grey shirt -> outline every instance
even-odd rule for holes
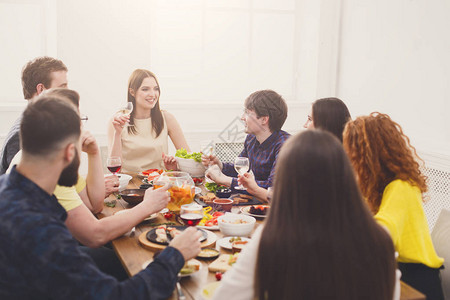
[[[22,114],[15,122],[9,132],[5,140],[0,156],[0,175],[4,174],[7,170],[12,160],[17,153],[20,149],[20,126]]]

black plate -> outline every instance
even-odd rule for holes
[[[168,242],[163,243],[156,241],[156,236],[157,238],[156,231],[157,228],[153,228],[146,234],[146,238],[151,242],[163,245],[168,245]],[[202,242],[206,240],[207,238],[207,232],[202,229],[198,229],[202,234],[202,236],[200,242]],[[183,231],[187,228],[189,227],[185,226],[166,226],[169,228],[175,228],[181,231]]]

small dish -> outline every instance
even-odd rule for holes
[[[135,205],[140,203],[144,200],[143,199],[145,192],[145,190],[137,189],[126,189],[119,193],[119,194],[122,198],[125,201],[131,205]]]
[[[268,213],[268,211],[270,208],[270,206],[268,205],[251,205],[249,206],[242,206],[240,209],[241,213],[247,215],[252,216],[256,218],[266,218]],[[259,214],[251,213],[250,211],[252,206],[257,207],[262,207],[266,209],[266,214]]]
[[[216,258],[219,256],[220,252],[217,250],[213,248],[203,248],[199,254],[198,253],[197,258],[204,259],[211,259]]]
[[[232,243],[235,241],[230,242],[230,239],[235,238],[235,239],[240,238],[241,241],[248,241],[252,240],[250,238],[242,237],[235,237],[227,236],[229,237],[225,237],[216,241],[216,245],[217,244],[221,247],[230,250],[232,250]]]
[[[153,243],[159,244],[162,245],[167,245],[170,243],[167,241],[163,242],[157,241],[157,237],[156,230],[158,229],[157,227],[148,231],[146,235],[147,240]],[[207,232],[202,229],[200,229],[198,230],[202,233],[202,237],[200,238],[200,242],[202,242],[206,240],[208,236]],[[185,226],[167,226],[167,228],[174,228],[180,231],[184,231],[184,230],[189,227]]]

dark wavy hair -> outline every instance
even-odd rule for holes
[[[314,124],[314,128],[322,129],[330,132],[333,134],[342,142],[342,135],[345,125],[351,118],[350,112],[344,102],[340,99],[330,97],[332,98],[325,98],[319,99],[314,102],[312,106],[312,117]]]
[[[158,86],[159,87],[159,83],[155,74],[147,70],[141,69],[136,69],[131,75],[129,79],[127,92],[128,96],[127,95],[128,102],[132,102],[135,109],[136,107],[136,101],[134,96],[132,96],[130,89],[137,92],[141,85],[144,79],[150,77],[154,78]],[[152,124],[152,128],[155,132],[157,138],[162,131],[164,127],[164,120],[159,106],[159,98],[155,105],[152,109],[150,113],[151,120]],[[134,108],[130,115],[130,120],[129,124],[132,126],[128,126],[128,133],[133,134],[138,134],[134,125],[135,112]],[[159,88],[159,95],[161,95],[161,92]]]
[[[387,232],[376,223],[361,195],[350,163],[339,140],[330,133],[320,130],[308,130],[290,138],[283,146],[277,163],[272,206],[263,230],[259,246],[255,276],[255,294],[257,299],[316,299],[369,300],[392,299],[395,282],[396,265],[393,244]]]
[[[426,176],[422,174],[419,168],[419,163],[415,160],[418,156],[414,147],[411,146],[409,138],[404,134],[400,125],[395,122],[386,114],[375,112],[367,116],[361,116],[347,123],[344,132],[343,144],[356,172],[362,193],[368,202],[373,213],[378,212],[384,190],[387,185],[392,181],[396,179],[407,181],[416,186],[420,189],[422,193],[427,192]]]

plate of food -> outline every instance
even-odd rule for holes
[[[252,216],[258,218],[265,218],[267,215],[269,211],[270,206],[268,205],[251,205],[249,206],[244,206],[240,208],[241,213]]]
[[[221,247],[230,250],[232,250],[232,246],[233,242],[238,241],[250,241],[250,238],[242,237],[224,237],[224,238],[217,240],[216,243],[217,244]]]
[[[179,277],[185,277],[190,276],[195,273],[196,273],[202,269],[202,263],[199,261],[195,259],[189,259],[185,264],[178,274]],[[151,261],[147,261],[143,263],[142,268],[144,269],[149,265]]]
[[[142,178],[146,178],[150,180],[150,181],[162,174],[165,171],[162,169],[149,169],[144,171],[143,171],[137,174],[138,176]]]
[[[211,259],[216,258],[219,256],[220,252],[217,250],[213,248],[203,248],[197,256],[197,258],[204,259]]]
[[[170,226],[162,225],[154,228],[147,232],[146,236],[148,241],[155,243],[163,245],[168,245],[170,241],[178,235],[182,233],[188,226]],[[207,233],[203,229],[199,229],[202,234],[200,241],[201,243],[207,239]]]
[[[210,230],[219,230],[218,221],[218,217],[219,217],[225,214],[222,212],[217,211],[213,213],[212,214],[208,213],[204,215],[203,219],[201,220],[197,226],[199,228]]]

